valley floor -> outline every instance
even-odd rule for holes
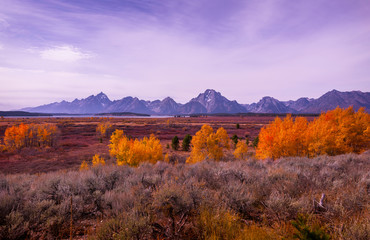
[[[10,152],[0,153],[0,172],[5,173],[38,173],[68,169],[78,169],[82,161],[86,160],[91,161],[94,154],[100,154],[107,162],[114,163],[115,160],[109,156],[109,137],[100,139],[96,130],[98,123],[104,121],[108,121],[113,125],[113,129],[122,129],[126,135],[135,138],[141,138],[153,134],[160,139],[164,149],[164,153],[167,153],[180,161],[184,161],[190,153],[179,150],[175,152],[165,147],[171,144],[171,140],[174,136],[178,136],[181,142],[186,134],[194,135],[200,129],[203,124],[208,124],[214,128],[224,127],[231,138],[235,134],[242,139],[248,136],[250,143],[256,137],[263,126],[274,120],[273,116],[245,116],[241,117],[198,117],[176,118],[69,118],[5,118],[0,120],[0,145],[4,136],[4,132],[8,126],[22,123],[26,124],[35,123],[49,123],[56,124],[59,130],[59,134],[57,140],[57,144],[55,147],[43,149],[27,148],[14,152]],[[239,122],[239,128],[235,127]]]

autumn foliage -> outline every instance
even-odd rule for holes
[[[146,162],[155,163],[160,160],[163,160],[162,147],[159,139],[157,139],[153,134],[149,138],[145,137],[141,140],[137,139],[131,139],[124,135],[123,130],[116,130],[112,135],[110,141],[109,150],[111,155],[117,159],[117,165],[121,165],[126,164],[132,166],[138,166],[142,162]]]
[[[236,148],[233,154],[236,159],[245,160],[247,157],[248,146],[246,142],[240,141],[238,141],[236,145]]]
[[[99,123],[98,124],[96,130],[98,134],[99,135],[101,136],[99,137],[107,137],[110,133],[111,135],[112,129],[112,124],[108,121],[104,121]]]
[[[92,161],[92,165],[93,167],[101,165],[105,165],[105,161],[103,157],[102,158],[99,154],[95,154],[93,157]]]
[[[56,125],[50,124],[23,124],[8,127],[5,131],[4,138],[4,149],[10,151],[17,150],[26,147],[50,147],[55,146],[56,143],[57,129]]]
[[[186,161],[188,163],[194,163],[199,162],[207,158],[212,159],[218,161],[224,156],[223,149],[230,149],[230,140],[227,133],[225,129],[221,127],[214,133],[213,128],[206,124],[194,135],[191,142],[192,148],[190,156]]]
[[[80,171],[84,171],[89,169],[89,167],[88,163],[84,160],[81,164],[79,169]]]
[[[314,157],[320,155],[335,155],[353,152],[360,153],[370,148],[370,115],[361,108],[359,111],[355,112],[352,107],[345,109],[337,108],[322,114],[312,122],[308,122],[305,117],[298,117],[294,119],[289,115],[283,120],[278,117],[269,125],[261,129],[258,146],[256,150],[256,157],[262,159],[269,158],[276,159],[281,157],[298,156]]]
[[[105,161],[103,157],[102,156],[101,158],[99,154],[95,154],[92,159],[91,164],[92,162],[92,167],[103,166],[105,165]],[[80,166],[80,171],[88,170],[89,168],[89,164],[85,161],[83,161]]]

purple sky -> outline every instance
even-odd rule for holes
[[[219,91],[227,98],[243,103],[252,103],[267,95],[282,100],[294,100],[300,97],[317,97],[332,89],[343,91],[357,90],[370,91],[370,0],[364,0],[203,0],[10,0],[0,0],[0,111],[83,97],[103,91],[113,100],[128,96],[135,96],[148,100],[162,99],[168,96],[172,97],[178,102],[184,103],[209,88]]]

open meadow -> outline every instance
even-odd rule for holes
[[[125,134],[134,138],[141,138],[154,134],[161,142],[164,152],[180,160],[184,161],[190,152],[176,151],[166,148],[167,144],[171,145],[171,141],[174,136],[178,136],[181,141],[186,134],[194,135],[204,124],[208,124],[216,129],[223,126],[231,137],[235,134],[242,139],[248,136],[250,143],[256,137],[263,126],[274,120],[273,116],[244,116],[242,117],[198,117],[176,118],[68,118],[5,118],[0,121],[0,141],[3,139],[6,128],[13,125],[22,123],[27,124],[55,124],[58,128],[58,132],[56,138],[56,145],[48,148],[24,148],[14,152],[8,152],[0,153],[0,172],[5,173],[38,173],[68,169],[78,169],[82,161],[87,160],[91,160],[95,154],[99,154],[104,157],[106,161],[113,163],[115,160],[109,156],[109,136],[100,137],[96,129],[99,123],[109,121],[112,125],[110,133],[115,129],[123,130]],[[239,129],[235,126],[239,123]]]
[[[288,117],[282,121],[271,116],[264,116],[159,118],[2,118],[0,124],[0,137],[3,148],[0,154],[0,239],[242,239],[339,239],[368,240],[370,235],[370,152],[362,149],[368,149],[366,115],[338,109],[320,117],[324,119],[336,112],[340,122],[354,116],[360,119],[357,124],[365,135],[364,142],[356,145],[350,142],[353,149],[361,149],[361,154],[348,153],[335,156],[322,155],[314,156],[297,145],[293,147],[310,157],[289,156],[291,143],[304,144],[291,140],[280,143],[283,151],[266,148],[266,139],[260,139],[259,148],[255,149],[256,137],[274,133],[276,138],[285,131],[296,131],[298,140],[304,137],[304,125],[310,134],[309,127],[321,122],[311,117],[306,120],[297,118],[293,121]],[[187,133],[193,136],[190,149],[186,151],[181,144]],[[268,155],[270,150],[272,155],[264,160],[258,160],[258,152]],[[177,151],[173,140],[176,135],[179,140]],[[334,155],[335,145],[325,150]],[[155,146],[160,142],[159,156]],[[237,135],[238,144],[232,143]],[[239,155],[233,151],[240,147]],[[153,160],[151,154],[158,156]],[[296,149],[293,154],[300,153]]]

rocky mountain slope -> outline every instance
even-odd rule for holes
[[[249,112],[258,113],[318,113],[339,107],[344,108],[352,105],[356,111],[361,107],[365,107],[368,112],[370,108],[370,93],[358,91],[344,92],[333,90],[316,99],[303,98],[293,101],[280,101],[272,97],[263,97],[259,102],[250,104],[240,104],[236,101],[232,101],[221,95],[221,93],[211,89],[205,91],[185,104],[176,103],[172,98],[168,97],[162,100],[149,101],[141,100],[136,97],[125,97],[119,100],[112,101],[102,92],[96,95],[92,95],[83,99],[76,99],[72,102],[62,101],[36,107],[26,108],[22,109],[23,111],[45,113],[91,114],[99,113],[126,112],[140,113],[156,115],[201,114],[228,113],[245,113]]]

